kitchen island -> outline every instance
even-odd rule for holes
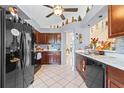
[[[102,55],[88,54],[90,55],[85,54],[82,52],[76,52],[76,68],[80,75],[81,75],[85,82],[88,87],[93,87],[95,88],[100,87],[119,88],[123,88],[124,86],[124,61],[121,59],[117,57]],[[98,81],[97,83],[92,81]],[[95,74],[92,73],[96,72],[95,73]],[[95,85],[92,84],[96,83],[95,84]],[[92,78],[94,77],[95,79]],[[102,72],[99,72],[100,71]],[[103,81],[100,81],[101,80]]]

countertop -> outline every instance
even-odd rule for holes
[[[88,55],[83,53],[84,52],[78,51],[76,51],[76,53],[81,55],[85,57],[88,57],[89,58],[97,61],[105,64],[119,69],[124,71],[124,58],[122,59],[115,57],[103,55],[99,55],[91,54]]]
[[[36,52],[61,52],[61,50],[49,49],[50,50],[46,49],[44,50],[36,50]]]

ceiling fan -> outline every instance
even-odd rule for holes
[[[77,12],[78,10],[78,8],[63,8],[63,6],[61,5],[53,5],[55,6],[47,5],[43,5],[43,6],[53,9],[53,12],[52,12],[46,16],[48,18],[54,14],[61,17],[62,20],[65,20],[65,15],[64,17],[63,12]]]

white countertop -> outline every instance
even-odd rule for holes
[[[87,55],[82,52],[78,51],[76,51],[76,53],[81,55],[92,59],[105,64],[111,66],[112,66],[119,69],[124,71],[124,57],[123,59],[116,57],[109,56],[101,55],[97,55],[91,54]]]
[[[48,52],[46,51],[51,52],[49,51],[54,52],[61,52],[61,50],[51,49],[46,49],[44,50],[39,50],[36,52]]]

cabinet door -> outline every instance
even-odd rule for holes
[[[61,53],[57,52],[50,52],[48,53],[49,59],[49,63],[52,64],[61,64]]]
[[[46,44],[46,34],[44,33],[38,33],[38,44]]]
[[[50,33],[46,34],[46,43],[49,44],[54,44],[55,42],[54,34],[53,33]]]
[[[110,7],[109,5],[108,14],[108,23],[109,37],[113,37],[124,36],[124,5],[111,5]]]
[[[56,62],[57,64],[61,64],[61,52],[56,52],[55,56]]]
[[[44,33],[40,33],[39,38],[40,44],[46,44],[46,34]]]
[[[76,68],[79,72],[79,74],[82,70],[82,65],[83,67],[82,62],[82,57],[81,56],[77,54],[76,57],[77,61],[76,62]]]
[[[55,43],[60,44],[61,42],[61,33],[56,33],[55,36]]]
[[[81,65],[81,71],[84,79],[86,79],[86,73],[87,67],[86,69],[87,61],[87,60],[84,56],[81,63],[82,67]]]
[[[42,56],[41,60],[41,64],[47,64],[48,63],[47,59],[48,61],[47,54],[46,52],[42,52],[41,54]]]
[[[107,66],[107,76],[106,74],[107,78],[106,76],[107,81],[106,79],[107,83],[107,87],[110,88],[124,88],[124,71],[121,70],[110,66]]]
[[[124,88],[124,85],[123,85],[111,77],[109,77],[108,80],[107,85],[108,83],[108,88]]]

